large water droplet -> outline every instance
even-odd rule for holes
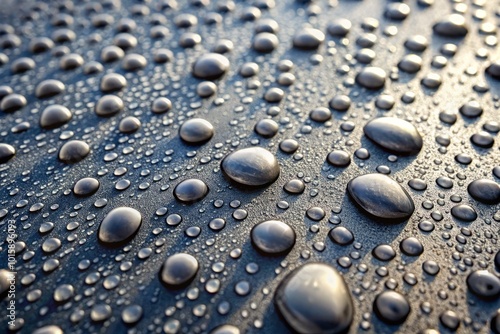
[[[382,117],[374,119],[365,125],[364,130],[365,135],[379,146],[393,153],[405,155],[418,153],[421,149],[423,145],[423,141],[421,136],[417,129],[410,123],[401,119],[390,117]]]
[[[470,183],[467,189],[470,195],[475,199],[483,203],[488,204],[496,204],[500,203],[500,186],[496,182],[486,179],[480,179],[474,181]]]
[[[90,152],[90,148],[88,144],[82,141],[78,140],[71,140],[63,145],[59,151],[58,157],[62,161],[68,163],[75,163],[80,161],[84,159]]]
[[[348,329],[351,324],[354,312],[351,296],[342,276],[332,267],[326,264],[316,263],[309,263],[293,271],[281,282],[276,291],[274,299],[277,308],[288,324],[296,331],[300,333],[341,333]]]
[[[361,72],[356,75],[356,82],[363,87],[369,89],[377,90],[382,88],[385,84],[386,77],[386,73],[383,69],[376,67],[366,67],[361,70]]]
[[[433,31],[437,34],[442,36],[451,37],[462,37],[468,34],[468,29],[466,24],[465,19],[462,15],[456,14],[452,14],[437,22],[433,27]]]
[[[251,232],[251,239],[254,246],[260,251],[269,255],[277,255],[289,252],[295,243],[296,236],[294,230],[288,225],[280,221],[270,220],[258,224],[254,226]]]
[[[195,118],[187,121],[183,123],[179,130],[179,135],[181,139],[188,143],[197,144],[202,143],[208,141],[212,137],[214,133],[214,129],[211,123],[203,119],[199,118]]]
[[[225,74],[229,68],[230,64],[228,59],[224,56],[220,54],[214,53],[209,53],[204,55],[197,59],[193,66],[193,75],[198,78],[203,79],[211,80],[219,78]]]
[[[490,300],[494,300],[500,296],[500,279],[496,276],[488,271],[484,270],[478,270],[471,273],[467,278],[467,285],[470,291],[476,295],[484,299]]]
[[[367,213],[377,218],[385,220],[403,220],[409,218],[412,214],[415,208],[413,201],[405,189],[402,188],[398,183],[387,176],[380,174],[366,174],[352,179],[348,184],[347,189],[349,194],[356,204]]]
[[[400,324],[404,322],[409,314],[411,310],[410,305],[404,296],[394,291],[384,291],[376,297],[373,307],[375,312],[379,318],[385,322],[392,324]]]
[[[100,241],[107,244],[118,244],[129,240],[138,230],[142,222],[142,217],[139,211],[129,207],[118,207],[109,212],[100,225],[98,236]]]
[[[6,163],[8,161],[15,156],[16,152],[15,148],[12,146],[8,144],[2,143],[0,143],[0,164]]]
[[[223,172],[232,180],[240,184],[250,186],[262,186],[274,182],[278,177],[280,172],[280,168],[277,160],[272,153],[263,148],[257,147],[252,147],[239,150],[231,153],[225,157],[221,164]]]
[[[72,114],[69,109],[61,105],[51,105],[43,110],[40,119],[40,123],[41,127],[49,129],[53,128],[57,128],[66,123],[72,118]]]
[[[191,255],[183,253],[179,253],[171,256],[166,259],[163,265],[160,275],[161,279],[166,285],[174,287],[181,287],[189,283],[195,276],[199,268],[198,261]]]

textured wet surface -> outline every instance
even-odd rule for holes
[[[3,0],[0,11],[0,330],[41,333],[336,333],[344,331],[352,333],[500,333],[500,154],[499,150],[500,56],[497,37],[500,20],[499,1],[293,1],[167,0],[41,1]],[[15,300],[16,320],[9,325],[7,305]],[[10,296],[10,271],[16,271],[15,297]],[[8,263],[9,243],[16,259]]]

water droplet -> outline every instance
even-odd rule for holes
[[[394,291],[385,291],[376,296],[375,301],[374,300],[373,308],[377,316],[383,321],[390,324],[400,324],[404,322],[408,316],[411,310],[410,305],[404,296]]]
[[[468,32],[468,28],[465,19],[462,15],[458,14],[452,14],[442,19],[433,26],[433,30],[436,34],[447,37],[464,37]]]
[[[296,236],[294,230],[288,225],[280,221],[270,220],[258,224],[253,227],[251,233],[251,239],[254,246],[260,251],[268,255],[280,255],[289,252],[295,243]]]
[[[274,182],[278,177],[280,173],[280,168],[277,160],[273,154],[265,149],[258,147],[252,147],[238,150],[231,153],[225,157],[221,164],[223,172],[232,180],[240,184],[250,186],[262,186]]]
[[[175,287],[183,287],[194,279],[199,268],[198,261],[191,255],[183,253],[179,253],[170,256],[166,259],[161,270],[160,276],[163,283],[164,283],[168,286]]]
[[[377,90],[383,88],[385,84],[386,77],[386,73],[383,69],[376,67],[364,67],[356,76],[356,82],[363,87],[369,89],[373,90]]]
[[[5,163],[14,157],[16,153],[16,151],[14,147],[8,144],[2,143],[0,143],[0,164],[1,164]]]
[[[418,153],[421,149],[423,145],[423,141],[421,136],[417,129],[409,122],[397,118],[389,117],[379,117],[381,118],[376,118],[366,124],[364,128],[364,132],[366,136],[378,145],[387,150],[393,153],[405,155],[414,154]]]
[[[500,186],[496,182],[486,179],[480,179],[474,181],[470,183],[467,189],[469,194],[475,199],[482,203],[489,204],[496,204],[500,203]]]
[[[342,276],[332,267],[326,264],[316,263],[310,263],[302,266],[290,273],[279,285],[274,296],[275,305],[289,326],[299,333],[340,333],[346,331],[350,326],[353,318],[354,308],[350,294]]]
[[[82,141],[78,140],[71,140],[63,145],[60,149],[58,156],[61,161],[68,163],[75,163],[80,161],[84,159],[90,152],[90,148],[88,144]]]
[[[366,174],[352,179],[348,184],[347,189],[351,197],[359,207],[369,214],[377,218],[388,220],[403,220],[408,218],[412,215],[415,208],[413,201],[409,195],[397,182],[386,176],[381,174]]]
[[[69,109],[61,105],[51,105],[43,110],[40,119],[40,123],[41,127],[48,129],[56,128],[61,126],[70,121],[72,117],[72,114]]]
[[[119,207],[111,210],[100,224],[98,236],[100,241],[106,244],[119,244],[125,242],[134,236],[140,228],[142,221],[142,217],[140,212],[130,207]]]
[[[193,75],[198,78],[210,80],[217,79],[224,75],[228,71],[230,64],[228,59],[224,56],[220,54],[214,53],[210,53],[203,55],[197,59],[193,66]]]
[[[209,189],[207,185],[201,180],[197,179],[188,179],[179,183],[174,189],[174,196],[180,201],[184,203],[192,203],[200,200],[204,198],[208,193]]]
[[[452,216],[457,219],[460,220],[467,222],[471,222],[477,219],[477,214],[475,210],[470,206],[465,204],[460,204],[452,207],[451,212]]]
[[[195,144],[199,144],[207,141],[211,139],[214,134],[214,129],[211,123],[203,119],[199,118],[194,118],[183,123],[179,130],[179,135],[181,139],[188,143]]]

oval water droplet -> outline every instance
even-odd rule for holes
[[[415,208],[413,201],[405,189],[401,187],[398,183],[387,176],[380,174],[366,174],[352,179],[348,184],[347,189],[349,194],[356,204],[364,211],[370,215],[383,220],[403,220],[408,218],[412,215]]]
[[[401,119],[390,117],[380,117],[372,120],[366,124],[363,130],[366,136],[375,143],[381,147],[393,153],[404,155],[416,154],[422,149],[423,143],[422,137],[416,128],[410,123]]]
[[[106,244],[119,244],[129,240],[131,238],[136,234],[140,227],[142,222],[142,217],[140,212],[130,207],[118,207],[109,212],[100,225],[98,235],[100,241]]]
[[[275,181],[278,177],[280,173],[280,168],[277,160],[272,153],[263,148],[257,147],[252,147],[238,150],[231,153],[225,157],[221,164],[221,167],[224,173],[232,180],[240,184],[250,186],[261,186],[269,184]]]
[[[278,255],[288,253],[294,245],[296,237],[294,230],[288,225],[280,221],[270,220],[258,224],[253,227],[251,231],[251,240],[253,245],[261,252],[268,255]]]

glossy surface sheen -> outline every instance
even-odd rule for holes
[[[394,153],[403,155],[416,154],[422,149],[423,143],[422,137],[416,128],[411,123],[397,118],[389,117],[381,117],[368,122],[363,129],[366,136],[378,145],[387,150]]]
[[[232,180],[240,184],[250,186],[262,186],[274,182],[278,177],[280,173],[280,168],[277,160],[271,152],[259,147],[255,147],[238,150],[225,157],[221,164],[222,169],[227,176]]]
[[[414,203],[410,196],[397,182],[386,176],[381,174],[368,174],[352,179],[348,184],[347,189],[351,197],[359,207],[369,214],[377,218],[392,220],[402,220],[410,217],[415,209]]]
[[[275,294],[274,299],[275,304],[289,326],[299,333],[341,333],[350,326],[354,311],[350,294],[342,276],[332,267],[326,264],[316,263],[311,263],[302,266],[291,273],[281,282]]]

